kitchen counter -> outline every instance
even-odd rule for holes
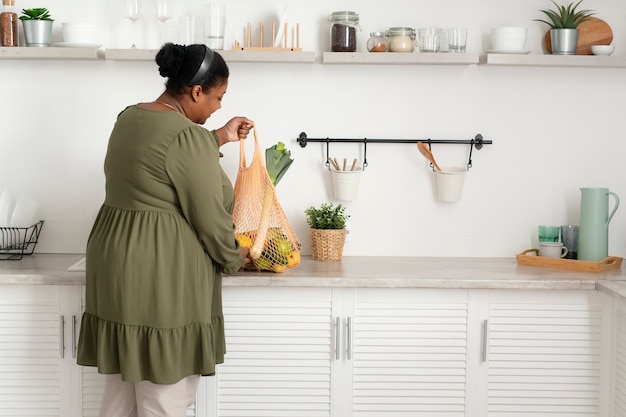
[[[409,257],[345,257],[340,262],[319,262],[305,256],[299,266],[281,273],[247,271],[224,276],[223,286],[312,287],[395,288],[503,289],[584,290],[597,290],[626,297],[626,274],[620,269],[596,273],[588,273],[517,265],[515,258],[431,258]],[[0,261],[0,284],[61,285],[83,285],[85,281],[83,254],[34,254],[17,261]]]

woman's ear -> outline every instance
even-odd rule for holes
[[[193,101],[198,101],[203,91],[201,86],[199,85],[194,85],[191,89],[191,97]]]

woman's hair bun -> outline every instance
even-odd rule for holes
[[[170,43],[166,43],[157,54],[155,60],[159,68],[160,75],[167,78],[176,77],[182,66],[187,46]]]

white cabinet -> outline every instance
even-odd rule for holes
[[[74,396],[79,381],[78,369],[75,365],[75,341],[77,336],[80,308],[80,287],[66,286],[11,286],[2,286],[0,294],[0,416],[80,416]]]
[[[221,417],[238,416],[296,417],[303,416],[329,416],[331,411],[331,373],[333,369],[333,345],[331,288],[268,288],[232,287],[224,289],[224,308],[227,346],[226,362],[218,367],[215,409],[208,415]]]
[[[514,291],[475,292],[474,300],[487,310],[481,314],[485,321],[484,333],[486,350],[479,366],[485,378],[485,399],[482,403],[486,408],[480,410],[479,415],[491,417],[506,417],[517,415],[542,417],[561,416],[594,417],[607,416],[609,408],[610,375],[611,304],[608,298],[594,291]]]
[[[626,302],[620,298],[615,301],[614,313],[615,321],[615,335],[613,343],[614,350],[613,365],[613,411],[610,417],[626,417]]]
[[[426,417],[501,417],[515,415],[527,417],[626,417],[626,306],[607,296],[595,291],[466,290],[460,289],[285,287],[243,287],[224,287],[224,307],[227,344],[225,363],[218,366],[216,377],[202,378],[197,403],[188,410],[188,416],[217,417]],[[83,300],[81,286],[4,285],[0,294],[0,417],[41,416],[97,417],[104,380],[94,369],[75,365],[75,350]]]
[[[431,416],[461,417],[556,416],[598,417],[608,415],[610,383],[611,302],[595,291],[560,291],[417,289],[226,288],[224,302],[228,351],[225,364],[219,367],[216,390],[216,408],[210,416],[340,416],[344,417]]]

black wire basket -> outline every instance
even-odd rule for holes
[[[44,221],[42,219],[37,223],[28,227],[0,227],[0,260],[21,260],[24,255],[29,255],[33,253],[39,237]]]

